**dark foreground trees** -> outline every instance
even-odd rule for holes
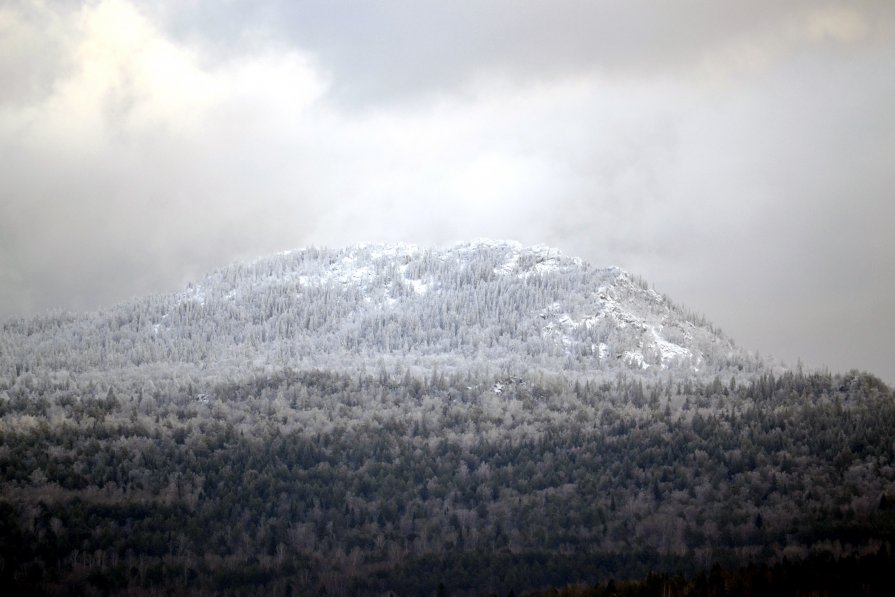
[[[609,581],[589,586],[581,584],[524,593],[524,597],[690,597],[816,595],[825,595],[831,597],[848,597],[856,595],[881,596],[891,595],[895,586],[895,579],[892,572],[895,560],[887,548],[880,548],[878,552],[859,556],[850,556],[836,559],[829,554],[818,554],[796,561],[786,559],[772,564],[754,564],[733,568],[724,568],[718,565],[690,576],[649,573],[645,578],[629,581]]]
[[[761,579],[786,578],[787,564],[799,573],[835,560],[842,571],[860,570],[886,555],[895,534],[894,402],[891,391],[874,378],[862,374],[764,376],[750,383],[617,379],[610,383],[561,376],[502,379],[436,373],[419,379],[406,370],[369,376],[289,371],[206,388],[134,395],[49,384],[41,388],[6,387],[0,406],[0,581],[4,588],[46,593],[148,591],[296,594],[433,594],[441,582],[448,594],[486,594],[614,580],[614,590],[643,595],[659,575],[680,581],[672,594],[714,594],[719,581],[729,590],[753,567],[752,595]]]

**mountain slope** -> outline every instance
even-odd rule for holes
[[[617,267],[597,268],[546,246],[525,247],[515,242],[479,241],[441,249],[420,249],[411,245],[368,245],[336,250],[308,248],[219,269],[177,294],[149,297],[94,314],[59,314],[5,323],[2,329],[3,364],[6,371],[111,372],[120,377],[125,369],[137,377],[175,369],[202,376],[238,376],[257,369],[326,367],[347,370],[377,365],[454,368],[479,367],[510,373],[533,370],[576,370],[595,376],[623,371],[651,375],[670,369],[681,373],[714,375],[723,370],[760,370],[760,363],[703,320],[693,316]]]
[[[0,338],[0,589],[9,594],[119,593],[353,595],[432,594],[442,582],[448,594],[485,594],[668,573],[691,575],[720,563],[766,563],[818,553],[830,558],[872,553],[895,542],[895,393],[867,374],[772,374],[715,330],[616,268],[598,269],[551,249],[500,242],[479,242],[429,251],[406,246],[369,246],[340,250],[306,249],[220,269],[180,293],[142,299],[100,313],[43,317],[6,323]]]

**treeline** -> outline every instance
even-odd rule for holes
[[[0,582],[6,588],[49,593],[131,591],[377,594],[434,592],[440,581],[458,595],[639,578],[650,572],[693,575],[720,563],[796,561],[821,552],[837,558],[875,551],[895,539],[895,399],[887,386],[868,374],[763,376],[749,383],[721,379],[645,381],[639,378],[591,381],[559,375],[500,378],[434,372],[420,378],[409,369],[371,375],[290,371],[202,388],[183,386],[169,393],[99,391],[84,397],[64,383],[28,393],[18,385],[4,389],[0,402]]]

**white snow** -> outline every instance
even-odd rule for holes
[[[637,339],[637,346],[621,352],[621,360],[630,366],[640,369],[648,369],[651,363],[657,363],[663,370],[675,364],[698,363],[702,355],[695,354],[692,349],[670,340],[661,333],[666,323],[677,329],[676,336],[692,343],[693,337],[691,330],[697,329],[669,307],[664,297],[651,289],[644,290],[640,285],[634,283],[628,273],[616,266],[602,270],[607,283],[600,285],[593,296],[593,302],[584,306],[593,306],[593,311],[582,313],[580,305],[577,309],[568,309],[559,302],[552,303],[538,312],[539,317],[546,322],[541,327],[543,336],[562,346],[566,353],[570,353],[587,336],[584,332],[601,325],[607,330],[629,330],[627,338]],[[588,339],[586,346],[590,347],[590,353],[603,361],[609,354],[609,346],[604,342],[595,342]]]
[[[338,345],[367,350],[402,345],[409,351],[419,349],[416,338],[397,340],[395,334],[414,334],[432,324],[430,301],[445,301],[448,306],[437,319],[446,327],[425,332],[424,354],[457,347],[448,330],[456,329],[458,311],[464,313],[458,324],[476,321],[486,342],[476,345],[478,332],[466,332],[462,350],[476,358],[500,358],[507,329],[531,330],[556,348],[543,354],[547,360],[562,354],[591,360],[599,368],[632,367],[636,369],[698,367],[704,362],[703,348],[718,343],[718,354],[732,354],[733,346],[704,326],[695,324],[667,299],[617,267],[593,268],[546,245],[526,247],[517,242],[480,239],[448,248],[421,249],[411,244],[359,245],[344,249],[302,249],[218,270],[179,294],[179,301],[208,306],[216,299],[228,301],[227,311],[215,311],[231,318],[257,300],[271,301],[271,311],[301,334],[306,321],[316,322],[318,333],[299,337],[308,344],[331,342],[329,334],[342,334]],[[157,336],[169,330],[164,321],[155,318],[146,331]],[[323,297],[328,306],[339,304],[327,318],[313,305]],[[271,320],[267,333],[281,343],[282,327]],[[545,300],[540,307],[515,309],[512,305],[530,304],[531,295]],[[483,265],[496,275],[478,280],[469,276],[470,270],[481,273]],[[531,339],[524,341],[530,354],[537,354],[542,348]],[[201,314],[179,314],[178,325]],[[518,318],[518,325],[499,320],[505,317]],[[414,314],[424,314],[429,321],[414,321]],[[275,349],[295,354],[295,347]],[[472,301],[465,297],[473,284]],[[531,284],[533,278],[543,279],[545,283]],[[392,335],[386,342],[380,337],[383,333]],[[385,323],[395,317],[401,323]]]
[[[654,341],[654,345],[661,355],[662,369],[667,368],[668,364],[675,359],[688,359],[693,356],[691,351],[686,348],[668,341],[661,337],[655,327],[649,325],[649,329]]]
[[[514,250],[504,264],[499,267],[494,269],[494,272],[498,274],[512,274],[516,270],[519,258],[519,250]]]
[[[417,279],[410,279],[406,281],[411,285],[414,292],[420,295],[424,294],[428,291],[429,285],[421,280]]]
[[[206,295],[204,290],[201,285],[195,284],[191,284],[188,288],[185,294],[187,300],[197,303],[200,305],[204,305],[206,300]]]
[[[623,361],[631,365],[641,369],[647,369],[651,366],[645,362],[645,358],[642,352],[638,350],[634,351],[625,351],[622,356]]]

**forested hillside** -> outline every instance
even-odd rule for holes
[[[138,299],[94,314],[53,313],[35,319],[6,321],[0,329],[0,381],[28,372],[36,378],[81,380],[87,374],[100,385],[139,389],[151,382],[172,389],[187,379],[203,389],[221,379],[241,379],[248,373],[317,368],[374,372],[381,366],[519,374],[533,369],[578,371],[592,377],[601,374],[612,378],[617,370],[636,370],[653,377],[669,369],[710,376],[728,369],[748,373],[760,369],[765,363],[737,347],[701,317],[686,311],[619,268],[598,269],[549,247],[526,247],[510,242],[483,241],[444,249],[420,249],[412,245],[362,246],[346,249],[304,249],[223,268],[190,285],[184,292]]]
[[[740,349],[716,329],[618,268],[596,269],[545,247],[524,248],[512,243],[479,243],[425,252],[408,246],[299,251],[222,269],[179,294],[145,298],[92,314],[58,314],[7,322],[0,333],[0,585],[9,590],[57,594],[122,593],[429,594],[484,594],[647,577],[649,573],[695,578],[718,564],[730,567],[884,553],[895,535],[895,394],[878,379],[858,371],[840,375],[782,370]]]
[[[799,557],[818,550],[840,555],[876,549],[895,534],[894,404],[891,390],[866,375],[761,377],[751,384],[673,382],[650,384],[629,377],[599,384],[569,382],[560,376],[499,380],[440,375],[421,380],[408,374],[361,377],[319,372],[285,373],[217,387],[214,402],[187,395],[115,395],[85,400],[59,387],[3,394],[2,420],[0,528],[3,583],[50,592],[63,587],[187,589],[363,593],[419,593],[439,580],[472,593],[641,576],[651,571],[692,572],[714,563]]]

